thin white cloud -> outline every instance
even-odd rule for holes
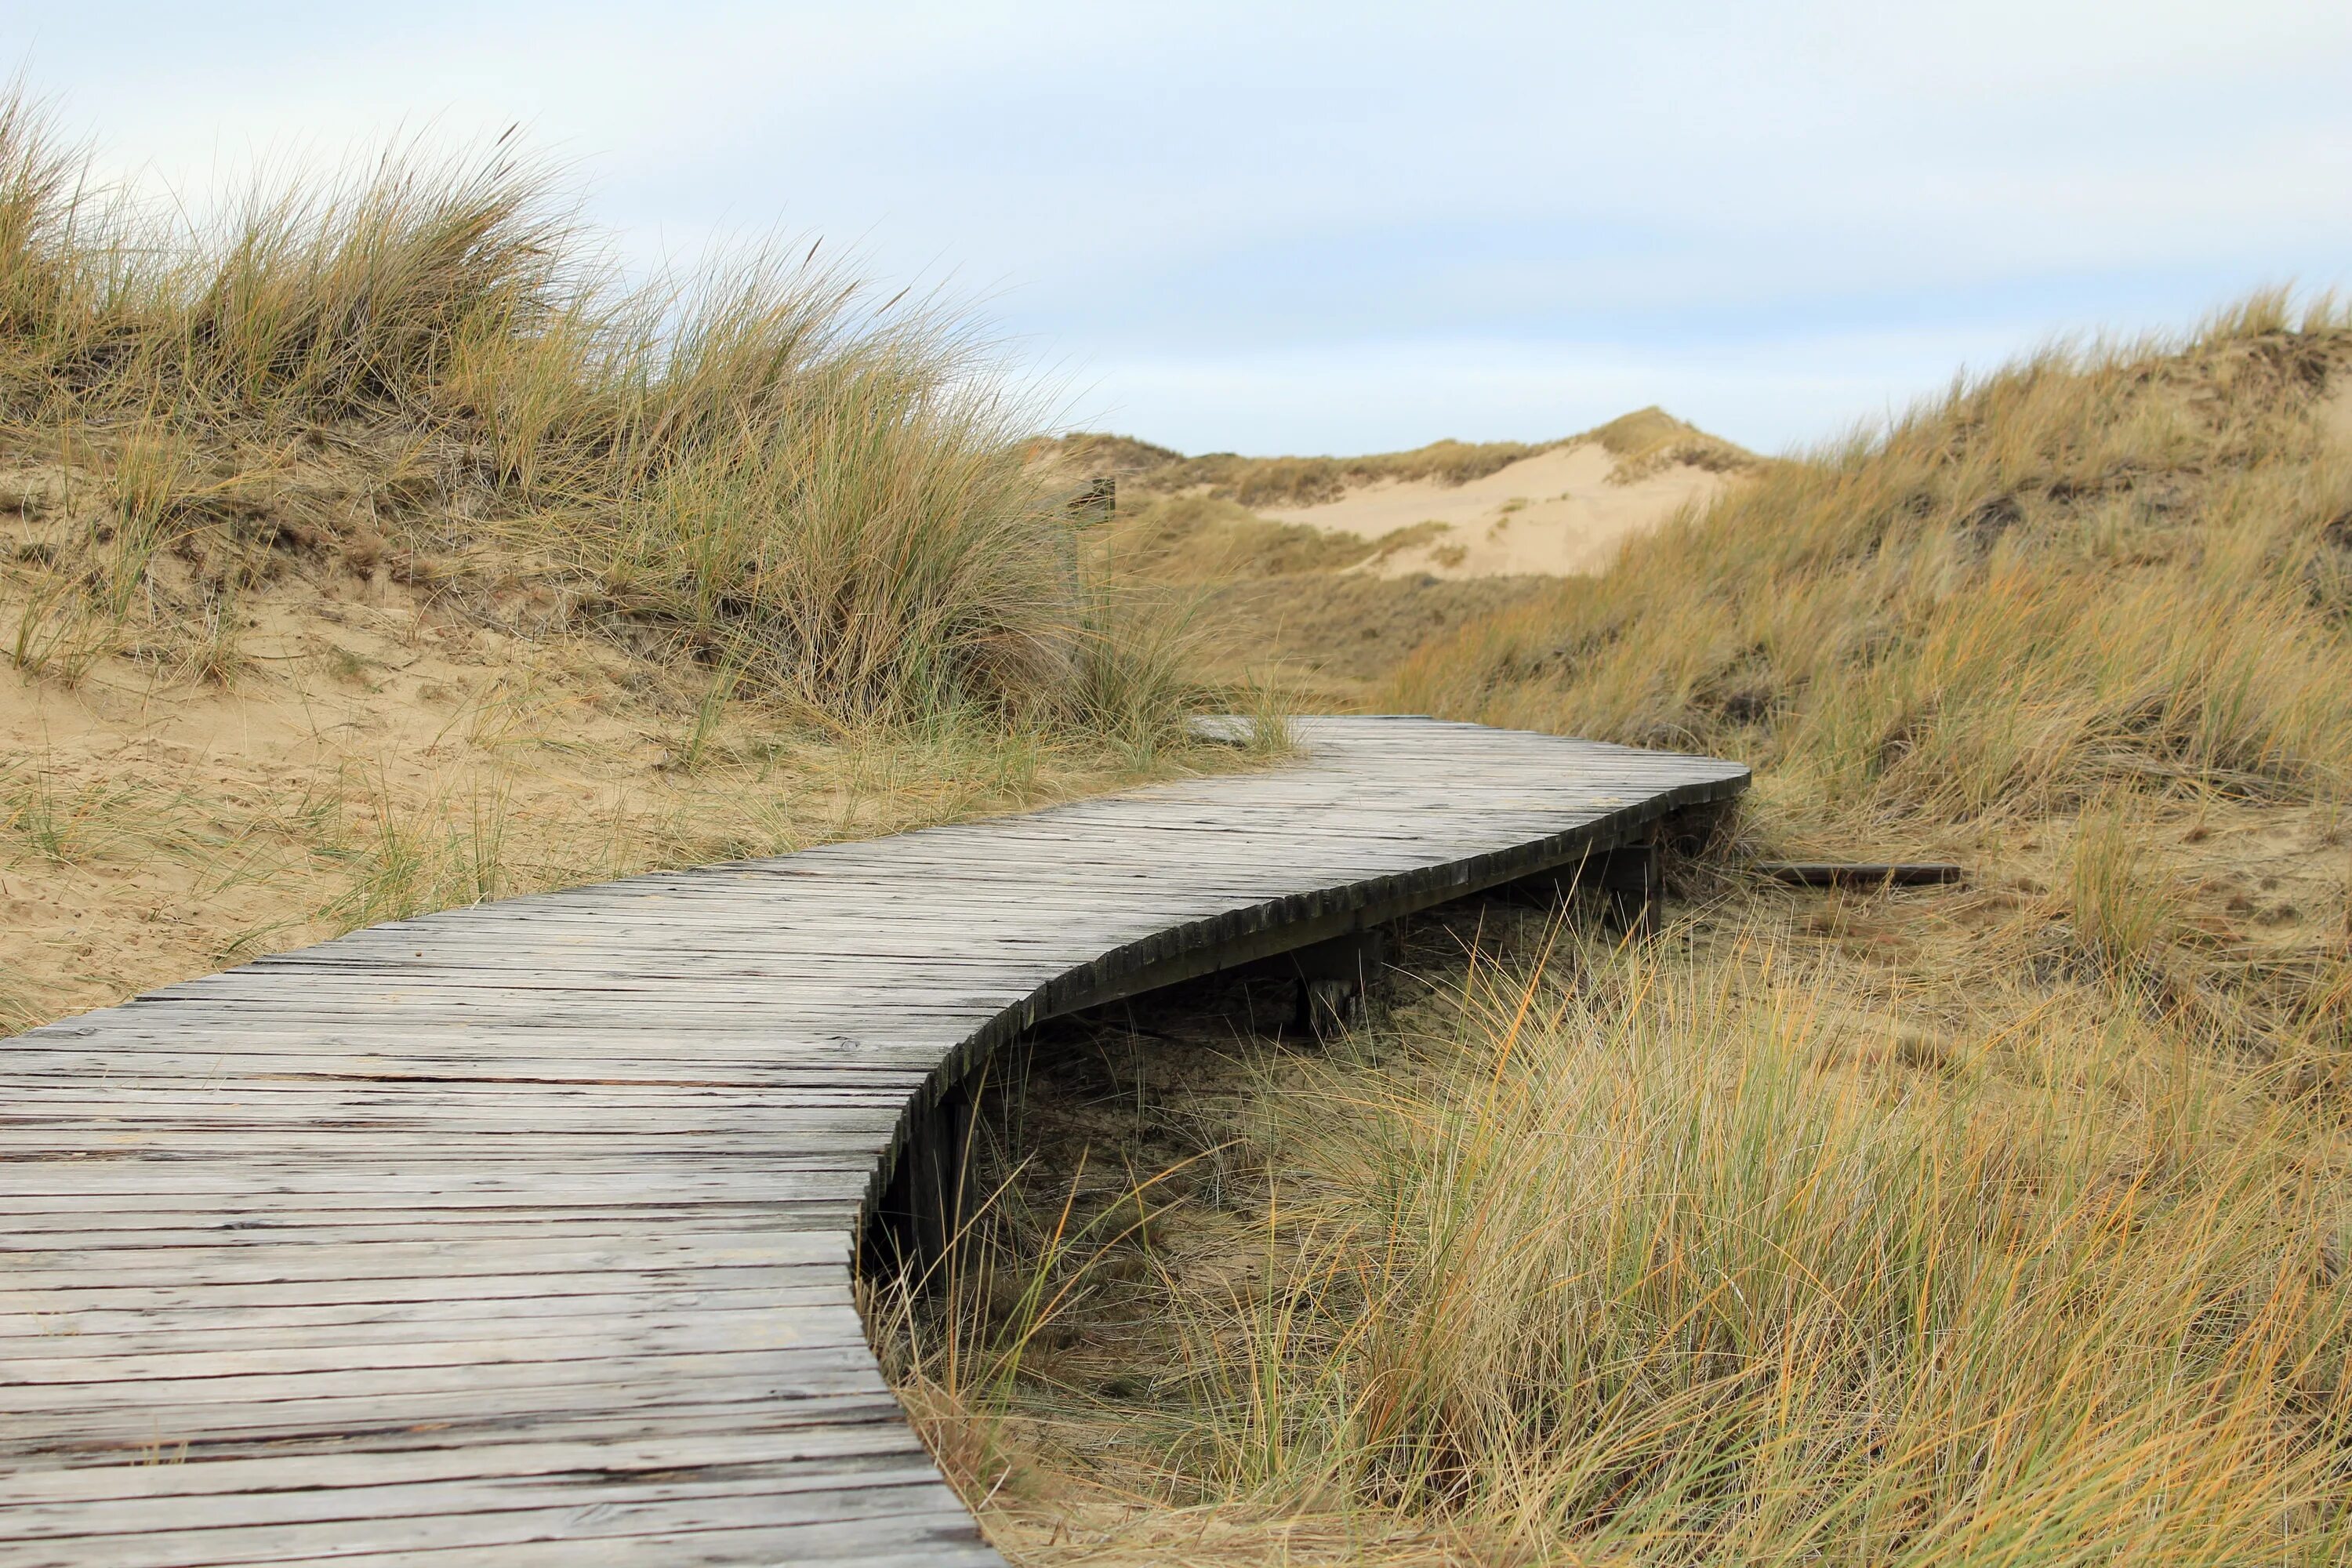
[[[466,145],[517,124],[591,181],[591,211],[640,263],[791,227],[866,247],[877,267],[990,291],[1036,355],[1082,366],[1121,424],[1187,446],[1336,447],[1565,428],[1624,399],[1664,402],[1767,446],[1809,437],[1942,384],[1953,356],[1990,357],[2056,328],[2175,322],[2264,281],[2344,282],[2351,258],[2352,10],[2287,0],[2125,5],[2013,0],[1908,7],[1861,3],[1624,5],[565,5],[533,3],[379,8],[89,4],[51,9],[13,29],[28,81],[104,143],[108,163],[199,204],[259,166],[332,165],[401,132]]]

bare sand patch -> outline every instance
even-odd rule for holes
[[[2352,447],[2352,374],[2341,374],[2316,405],[2315,412],[2323,429],[2331,439],[2347,447]]]
[[[1355,570],[1392,578],[1424,574],[1448,578],[1523,574],[1570,575],[1602,570],[1624,541],[1659,526],[1685,507],[1702,506],[1738,481],[1738,477],[1678,462],[1618,483],[1619,459],[1598,441],[1580,441],[1522,458],[1482,478],[1456,485],[1424,479],[1377,481],[1320,504],[1264,510],[1265,517],[1374,540],[1423,523],[1444,523],[1446,530],[1428,540],[1370,560]]]
[[[683,662],[635,656],[602,638],[547,633],[529,637],[471,621],[399,583],[298,570],[243,595],[235,679],[188,682],[144,657],[109,656],[70,683],[0,666],[0,1035],[380,920],[662,867],[761,855],[1061,798],[1118,782],[1098,766],[1034,748],[1015,755],[975,741],[812,728],[805,716],[715,694],[711,675]],[[0,647],[8,646],[16,617],[0,605]]]

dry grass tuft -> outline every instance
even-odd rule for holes
[[[1349,489],[1384,481],[1424,480],[1455,486],[1486,477],[1525,458],[1566,446],[1593,441],[1620,460],[1612,478],[1625,483],[1677,462],[1721,472],[1759,470],[1763,465],[1754,455],[1653,406],[1629,414],[1584,433],[1556,441],[1467,443],[1449,438],[1407,451],[1351,457],[1244,457],[1224,452],[1191,457],[1129,437],[1079,432],[1039,446],[1035,454],[1064,471],[1116,477],[1131,492],[1222,502],[1226,516],[1244,514],[1253,509],[1307,506],[1335,500]]]
[[[2352,1301],[2339,1287],[2347,1194],[2301,1115],[2169,1023],[2123,1025],[2070,1005],[1930,1061],[1915,1049],[1862,1067],[1838,999],[1762,952],[1693,963],[1585,952],[1577,964],[1475,976],[1451,1027],[1424,1027],[1399,1066],[1286,1099],[1278,1131],[1326,1194],[1269,1238],[1282,1286],[1202,1319],[1200,1416],[1186,1469],[1229,1496],[1349,1496],[1370,1510],[1475,1522],[1485,1560],[1952,1562],[2070,1560],[2088,1544],[2126,1562],[2246,1561],[2333,1562],[2352,1539],[2343,1474]]]
[[[1757,472],[1765,467],[1754,454],[1676,418],[1654,405],[1619,417],[1571,439],[1596,442],[1619,459],[1612,477],[1618,483],[1629,482],[1672,465],[1684,464],[1717,472]]]
[[[1065,469],[1119,477],[1125,487],[1161,495],[1201,495],[1244,509],[1311,504],[1334,499],[1350,487],[1383,480],[1427,479],[1455,485],[1483,477],[1561,443],[1467,442],[1447,439],[1407,451],[1345,458],[1319,457],[1249,458],[1227,452],[1188,456],[1127,437],[1081,432],[1059,439],[1039,453]]]
[[[1130,730],[1141,713],[1173,711],[1197,694],[1128,689],[1176,679],[1158,656],[1131,648],[1074,535],[1063,493],[1026,461],[1032,411],[1004,395],[988,341],[934,299],[884,299],[818,252],[760,251],[696,278],[624,289],[550,181],[508,145],[456,166],[396,154],[340,186],[257,192],[220,224],[193,229],[91,187],[83,160],[53,142],[20,95],[0,101],[0,442],[19,475],[6,574],[10,654],[20,669],[72,681],[100,660],[148,647],[197,679],[235,676],[234,595],[299,561],[340,562],[361,576],[383,569],[478,605],[529,583],[553,621],[727,670],[743,683],[844,721],[908,721],[973,707],[1022,724]]]

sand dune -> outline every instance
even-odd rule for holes
[[[1685,506],[1704,503],[1738,480],[1736,477],[1683,464],[1670,465],[1626,483],[1612,482],[1619,459],[1598,441],[1580,441],[1525,458],[1486,477],[1455,486],[1432,480],[1381,481],[1353,489],[1333,501],[1263,511],[1268,518],[1376,539],[1423,523],[1444,524],[1426,540],[1375,558],[1356,570],[1391,576],[1427,574],[1454,578],[1519,574],[1573,574],[1601,570],[1626,538],[1658,526]]]

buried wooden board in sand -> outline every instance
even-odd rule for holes
[[[1410,529],[1426,535],[1371,558],[1355,570],[1387,576],[1429,574],[1443,577],[1584,574],[1605,568],[1625,539],[1651,531],[1685,509],[1703,506],[1739,479],[1736,474],[1676,461],[1645,473],[1626,474],[1620,458],[1600,440],[1579,440],[1538,452],[1459,485],[1433,479],[1378,480],[1318,504],[1265,510],[1266,518],[1379,540]]]

